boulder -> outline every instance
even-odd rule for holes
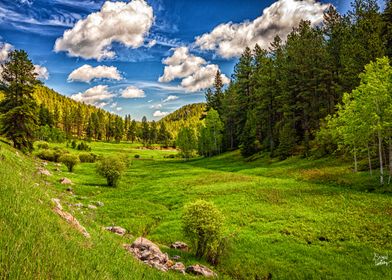
[[[61,178],[59,181],[61,184],[66,185],[73,185],[72,181],[70,179],[63,177],[65,178]]]
[[[218,276],[211,270],[205,266],[197,264],[195,265],[194,265],[187,267],[185,271],[190,274],[198,275],[206,277],[214,277]]]
[[[179,272],[183,274],[185,274],[185,266],[184,264],[180,262],[176,262],[176,263],[168,269],[173,270]]]
[[[188,251],[189,248],[187,244],[183,242],[179,241],[174,242],[173,245],[172,243],[170,247],[176,249],[183,251]]]
[[[108,226],[110,227],[106,227],[105,229],[114,233],[118,235],[122,236],[126,233],[126,229],[123,228],[118,226]]]
[[[59,199],[55,198],[53,198],[52,201],[54,202],[55,206],[52,210],[56,213],[68,223],[77,230],[81,233],[87,238],[90,238],[90,235],[84,227],[80,224],[78,220],[69,213],[63,210],[62,206]]]
[[[47,169],[40,167],[38,169],[38,173],[39,175],[52,176],[52,175]]]
[[[181,257],[177,255],[176,255],[171,258],[171,259],[176,261],[180,259],[181,259]]]
[[[104,206],[104,203],[99,201],[98,200],[95,204],[97,205],[95,206],[102,207]]]
[[[90,204],[86,207],[88,207],[88,209],[94,210],[98,208],[94,205],[90,205]]]

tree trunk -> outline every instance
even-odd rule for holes
[[[384,176],[383,170],[383,166],[382,147],[382,143],[381,132],[379,129],[378,134],[378,144],[379,154],[380,170],[380,184],[383,185],[384,183],[384,179],[383,174]]]
[[[354,172],[356,173],[358,171],[357,164],[357,157],[356,146],[354,146]]]
[[[392,173],[392,144],[391,140],[392,141],[391,137],[389,137],[389,173],[388,184],[390,184]]]
[[[367,148],[368,154],[368,158],[369,168],[370,174],[372,177],[372,168],[371,159],[369,145],[368,143]]]

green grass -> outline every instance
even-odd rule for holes
[[[176,152],[140,149],[138,144],[122,144],[91,143],[92,152],[101,155],[116,154],[128,156],[132,163],[117,188],[108,188],[104,179],[95,174],[95,164],[87,163],[76,166],[74,173],[68,173],[64,166],[56,173],[54,163],[47,166],[55,175],[49,179],[52,185],[38,188],[39,192],[33,196],[29,187],[19,191],[18,183],[8,186],[9,192],[27,192],[21,205],[26,205],[26,211],[34,206],[39,213],[22,223],[8,208],[11,204],[0,203],[0,220],[19,224],[28,223],[36,230],[34,237],[41,227],[56,234],[50,235],[52,242],[37,248],[35,254],[58,247],[57,253],[48,266],[41,265],[46,272],[59,265],[62,271],[70,270],[76,278],[81,272],[80,266],[69,265],[79,261],[86,271],[96,265],[105,273],[96,278],[124,279],[133,275],[130,279],[142,279],[143,272],[145,279],[176,277],[176,274],[161,274],[136,263],[120,247],[122,240],[102,231],[101,226],[116,225],[124,227],[135,237],[143,235],[162,246],[170,255],[177,254],[182,256],[182,261],[187,264],[197,262],[191,253],[179,253],[167,248],[172,242],[184,239],[181,229],[181,215],[184,204],[201,198],[212,202],[224,213],[226,233],[230,238],[228,249],[221,262],[214,270],[221,276],[236,279],[263,279],[271,274],[273,279],[392,279],[392,266],[375,266],[374,253],[392,256],[392,198],[387,188],[377,188],[377,176],[370,177],[367,173],[352,173],[350,164],[329,158],[314,160],[293,158],[280,162],[262,156],[254,162],[245,162],[236,151],[208,159],[197,159],[186,162],[163,157]],[[106,205],[95,210],[71,208],[93,236],[92,240],[87,242],[55,217],[49,209],[49,198],[55,195],[71,203],[81,202],[85,205],[99,200]],[[56,183],[60,177],[70,178],[74,183],[74,197],[66,193],[66,187]],[[33,253],[19,256],[27,260],[35,272],[39,266]],[[22,177],[15,172],[8,172],[9,180],[24,180],[25,170]],[[4,239],[2,231],[0,241],[12,243],[15,248],[19,243],[9,241],[11,228]],[[64,262],[59,260],[68,248],[79,253],[66,256]],[[57,243],[56,237],[67,235],[66,244]],[[20,240],[33,238],[20,233]],[[35,203],[38,198],[44,201],[44,206]],[[134,159],[135,154],[141,155],[141,159]],[[10,166],[9,162],[0,162],[5,166]],[[121,262],[121,270],[115,266]]]

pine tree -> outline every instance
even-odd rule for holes
[[[14,147],[21,150],[31,151],[33,149],[34,133],[37,127],[37,105],[33,97],[33,92],[34,86],[38,83],[32,62],[30,61],[26,52],[22,50],[14,50],[9,55],[9,60],[2,65],[1,81],[4,88],[4,99],[0,104],[0,112],[4,114],[1,117],[1,133],[13,142]]]
[[[137,124],[135,120],[132,120],[132,121],[129,127],[127,134],[127,139],[131,141],[132,141],[133,144],[136,139],[137,131]]]
[[[144,145],[147,145],[149,141],[150,135],[150,127],[148,121],[147,123],[147,118],[144,116],[143,115],[142,122],[141,131],[141,135],[140,135]]]

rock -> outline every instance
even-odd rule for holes
[[[98,208],[94,205],[90,205],[90,204],[86,207],[88,207],[88,209],[94,210]]]
[[[118,226],[108,226],[110,227],[106,227],[105,229],[114,233],[118,235],[122,236],[126,233],[126,229],[123,228]]]
[[[183,274],[185,274],[185,266],[184,264],[180,262],[176,262],[176,263],[168,269],[173,270],[179,272]]]
[[[54,206],[53,211],[59,215],[61,217],[68,223],[80,232],[87,238],[90,238],[90,235],[84,227],[80,224],[78,220],[69,213],[65,211],[63,211],[63,209],[59,199],[53,198],[52,200],[55,204],[55,208]]]
[[[42,164],[42,166],[47,166],[48,164],[48,162],[44,161],[40,164]]]
[[[52,175],[47,169],[40,167],[38,169],[38,173],[39,175],[52,176]]]
[[[208,268],[202,265],[197,264],[195,265],[194,265],[187,267],[185,271],[188,273],[196,275],[200,275],[206,277],[215,277],[217,276],[215,272],[214,272]]]
[[[97,205],[95,206],[102,207],[104,206],[104,203],[99,201],[98,200],[95,204]]]
[[[171,248],[177,249],[183,251],[188,251],[189,248],[187,244],[183,242],[179,241],[174,242],[172,245],[171,243]]]
[[[69,187],[65,190],[68,192],[72,192],[71,193],[73,192],[73,188]]]
[[[84,206],[82,203],[77,203],[72,206],[79,207],[80,208]]]
[[[73,185],[72,181],[69,179],[64,177],[60,179],[59,182],[64,185]]]
[[[181,259],[181,257],[177,255],[176,255],[171,258],[171,259],[176,261],[180,259]]]
[[[162,253],[158,246],[149,240],[143,237],[139,237],[130,245],[125,243],[124,248],[133,254],[135,258],[136,258],[148,265],[162,271],[167,271],[170,267],[174,265],[172,261],[170,261],[168,256],[166,253]]]

